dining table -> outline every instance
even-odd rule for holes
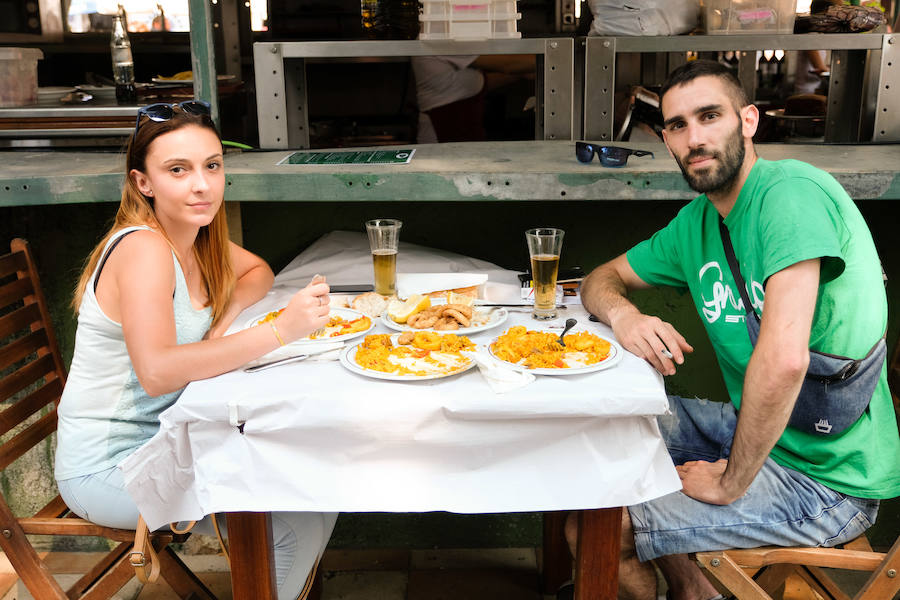
[[[620,348],[609,326],[590,321],[577,296],[563,298],[555,321],[534,321],[517,272],[473,257],[401,242],[397,260],[398,282],[434,279],[457,282],[478,274],[479,302],[515,305],[493,309],[489,323],[467,334],[484,358],[477,367],[447,377],[410,381],[351,370],[346,363],[362,336],[306,360],[248,374],[243,368],[188,384],[175,404],[160,414],[160,431],[121,464],[127,488],[151,530],[172,522],[197,520],[210,513],[226,513],[234,599],[275,598],[270,512],[276,511],[361,512],[544,513],[544,591],[570,577],[572,565],[562,533],[566,511],[579,511],[579,546],[575,563],[576,600],[616,599],[622,508],[680,490],[681,485],[655,419],[669,410],[661,375],[643,360]],[[559,333],[567,317],[578,320],[573,332],[587,331],[612,341],[615,358],[606,365],[492,383],[490,375],[505,367],[489,354],[490,342],[514,325]],[[280,271],[270,292],[236,319],[228,333],[254,326],[269,312],[277,309],[316,275],[324,275],[332,286],[372,283],[372,261],[365,233],[334,231],[317,240]],[[376,317],[369,333],[397,333],[386,317]],[[316,342],[304,342],[294,350],[297,354]],[[344,300],[332,295],[333,307]]]

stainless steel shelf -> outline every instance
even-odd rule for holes
[[[770,49],[797,50],[832,49],[832,59],[825,138],[829,142],[863,142],[866,119],[872,119],[872,108],[865,103],[865,89],[874,100],[869,102],[874,108],[874,133],[871,141],[900,141],[900,98],[893,98],[900,92],[897,88],[900,83],[900,35],[874,33],[852,34],[828,34],[811,33],[790,35],[737,35],[650,37],[592,37],[579,39],[579,48],[584,50],[583,135],[585,139],[608,141],[614,140],[613,127],[616,53],[732,51],[751,52]],[[747,91],[755,90],[755,72],[747,60],[738,69]],[[874,61],[873,68],[868,68],[869,61]]]
[[[267,149],[309,148],[309,126],[306,73],[306,62],[364,57],[397,57],[449,55],[534,54],[543,57],[543,67],[537,78],[536,139],[553,140],[573,140],[575,117],[573,109],[575,71],[573,38],[555,38],[500,39],[477,41],[433,40],[298,42],[278,42],[254,43],[254,50],[260,146]]]

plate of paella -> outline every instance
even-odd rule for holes
[[[575,375],[589,373],[609,368],[617,364],[625,352],[618,343],[608,340],[586,330],[571,332],[564,337],[565,347],[558,343],[559,334],[548,331],[532,331],[523,326],[513,326],[489,345],[489,353],[502,364],[513,369],[543,375]]]
[[[341,354],[340,363],[351,372],[373,378],[396,381],[421,381],[449,377],[466,371],[476,365],[469,354],[477,348],[467,337],[454,334],[443,334],[431,331],[409,332],[397,334],[368,334],[361,343],[348,347]]]
[[[291,343],[327,342],[344,341],[356,338],[366,334],[375,326],[373,319],[356,310],[345,308],[332,308],[329,313],[329,320],[326,326],[308,336],[298,339]],[[254,316],[246,323],[245,328],[261,325],[276,318],[285,309],[276,310]]]

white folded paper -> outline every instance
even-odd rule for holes
[[[488,279],[488,275],[484,273],[397,273],[397,293],[399,297],[404,299],[413,294],[427,294],[432,292],[483,285]]]
[[[494,392],[500,394],[521,388],[535,381],[536,377],[531,373],[513,370],[500,365],[495,359],[482,350],[470,354],[481,374]]]
[[[243,368],[255,366],[265,363],[301,355],[309,355],[308,360],[337,360],[344,345],[342,341],[329,342],[307,341],[301,342],[297,341],[280,347],[258,358],[247,363]]]

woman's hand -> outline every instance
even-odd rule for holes
[[[285,344],[298,339],[327,324],[330,309],[329,288],[324,277],[316,276],[307,286],[296,293],[291,299],[285,309],[275,320],[275,324]]]

